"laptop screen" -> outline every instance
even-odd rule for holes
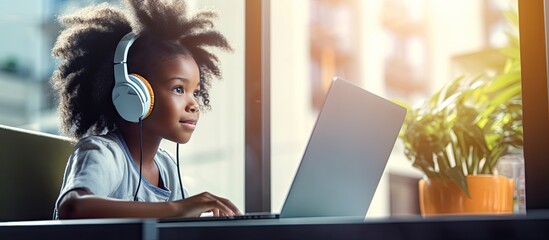
[[[350,217],[365,216],[395,143],[406,114],[405,108],[390,101],[367,91],[347,81],[337,78],[332,84],[318,118],[301,162],[279,217],[334,217],[341,216]]]

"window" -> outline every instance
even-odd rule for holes
[[[513,31],[501,12],[516,7],[511,0],[473,0],[459,1],[453,0],[435,1],[417,0],[411,1],[399,0],[377,1],[339,0],[318,0],[300,1],[278,0],[271,2],[271,127],[272,145],[271,149],[272,205],[274,211],[280,210],[312,130],[325,89],[332,76],[337,75],[357,83],[368,90],[390,99],[398,99],[412,105],[417,105],[452,79],[460,75],[477,76],[503,67],[506,58],[495,49],[506,43],[505,31]],[[392,189],[401,188],[390,184],[405,184],[409,187],[417,187],[417,181],[408,181],[423,177],[404,156],[401,142],[397,141],[367,216],[386,216],[392,214],[391,203],[396,204],[400,201],[417,201],[416,196],[410,196],[406,199],[390,199]],[[412,207],[408,213],[418,210]],[[407,211],[399,209],[403,213]]]

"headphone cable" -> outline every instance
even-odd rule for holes
[[[141,183],[142,173],[142,158],[143,154],[142,139],[142,120],[143,119],[139,118],[140,132],[139,130],[140,139],[139,143],[140,149],[140,153],[139,174],[139,179],[138,185],[136,191],[134,195],[134,201],[138,201],[137,195],[139,191]],[[184,199],[185,198],[184,193],[181,176],[181,174],[179,162],[179,145],[180,144],[176,143],[176,163],[180,188],[182,199]]]
[[[140,116],[139,121],[139,146],[140,150],[139,169],[139,173],[138,184],[134,197],[134,201],[138,201],[137,195],[139,191],[142,179],[142,161],[143,155],[142,136],[142,119]]]
[[[181,175],[180,167],[179,162],[179,145],[176,141],[176,163],[178,174],[178,176],[180,188],[182,199],[184,199],[185,198],[184,193],[182,182]]]

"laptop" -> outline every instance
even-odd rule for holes
[[[301,161],[286,199],[279,214],[255,214],[230,217],[206,217],[187,219],[187,221],[204,220],[237,219],[290,218],[333,217],[341,217],[360,218],[364,219],[397,138],[406,114],[405,108],[386,99],[365,90],[348,81],[336,77],[331,85]],[[180,221],[184,218],[160,220],[162,221]]]

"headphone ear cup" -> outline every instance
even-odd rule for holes
[[[143,114],[143,119],[147,118],[151,113],[153,109],[154,105],[154,92],[151,85],[150,84],[145,78],[138,74],[134,73],[128,75],[129,79],[132,81],[136,82],[136,83],[141,89],[144,93],[146,101],[145,106],[144,106],[146,111],[144,115]]]
[[[112,98],[113,103],[120,116],[127,121],[132,122],[139,122],[139,118],[143,119],[147,117],[152,110],[151,97],[152,89],[147,81],[139,75],[134,74],[126,76],[128,81],[116,83],[113,89]]]

